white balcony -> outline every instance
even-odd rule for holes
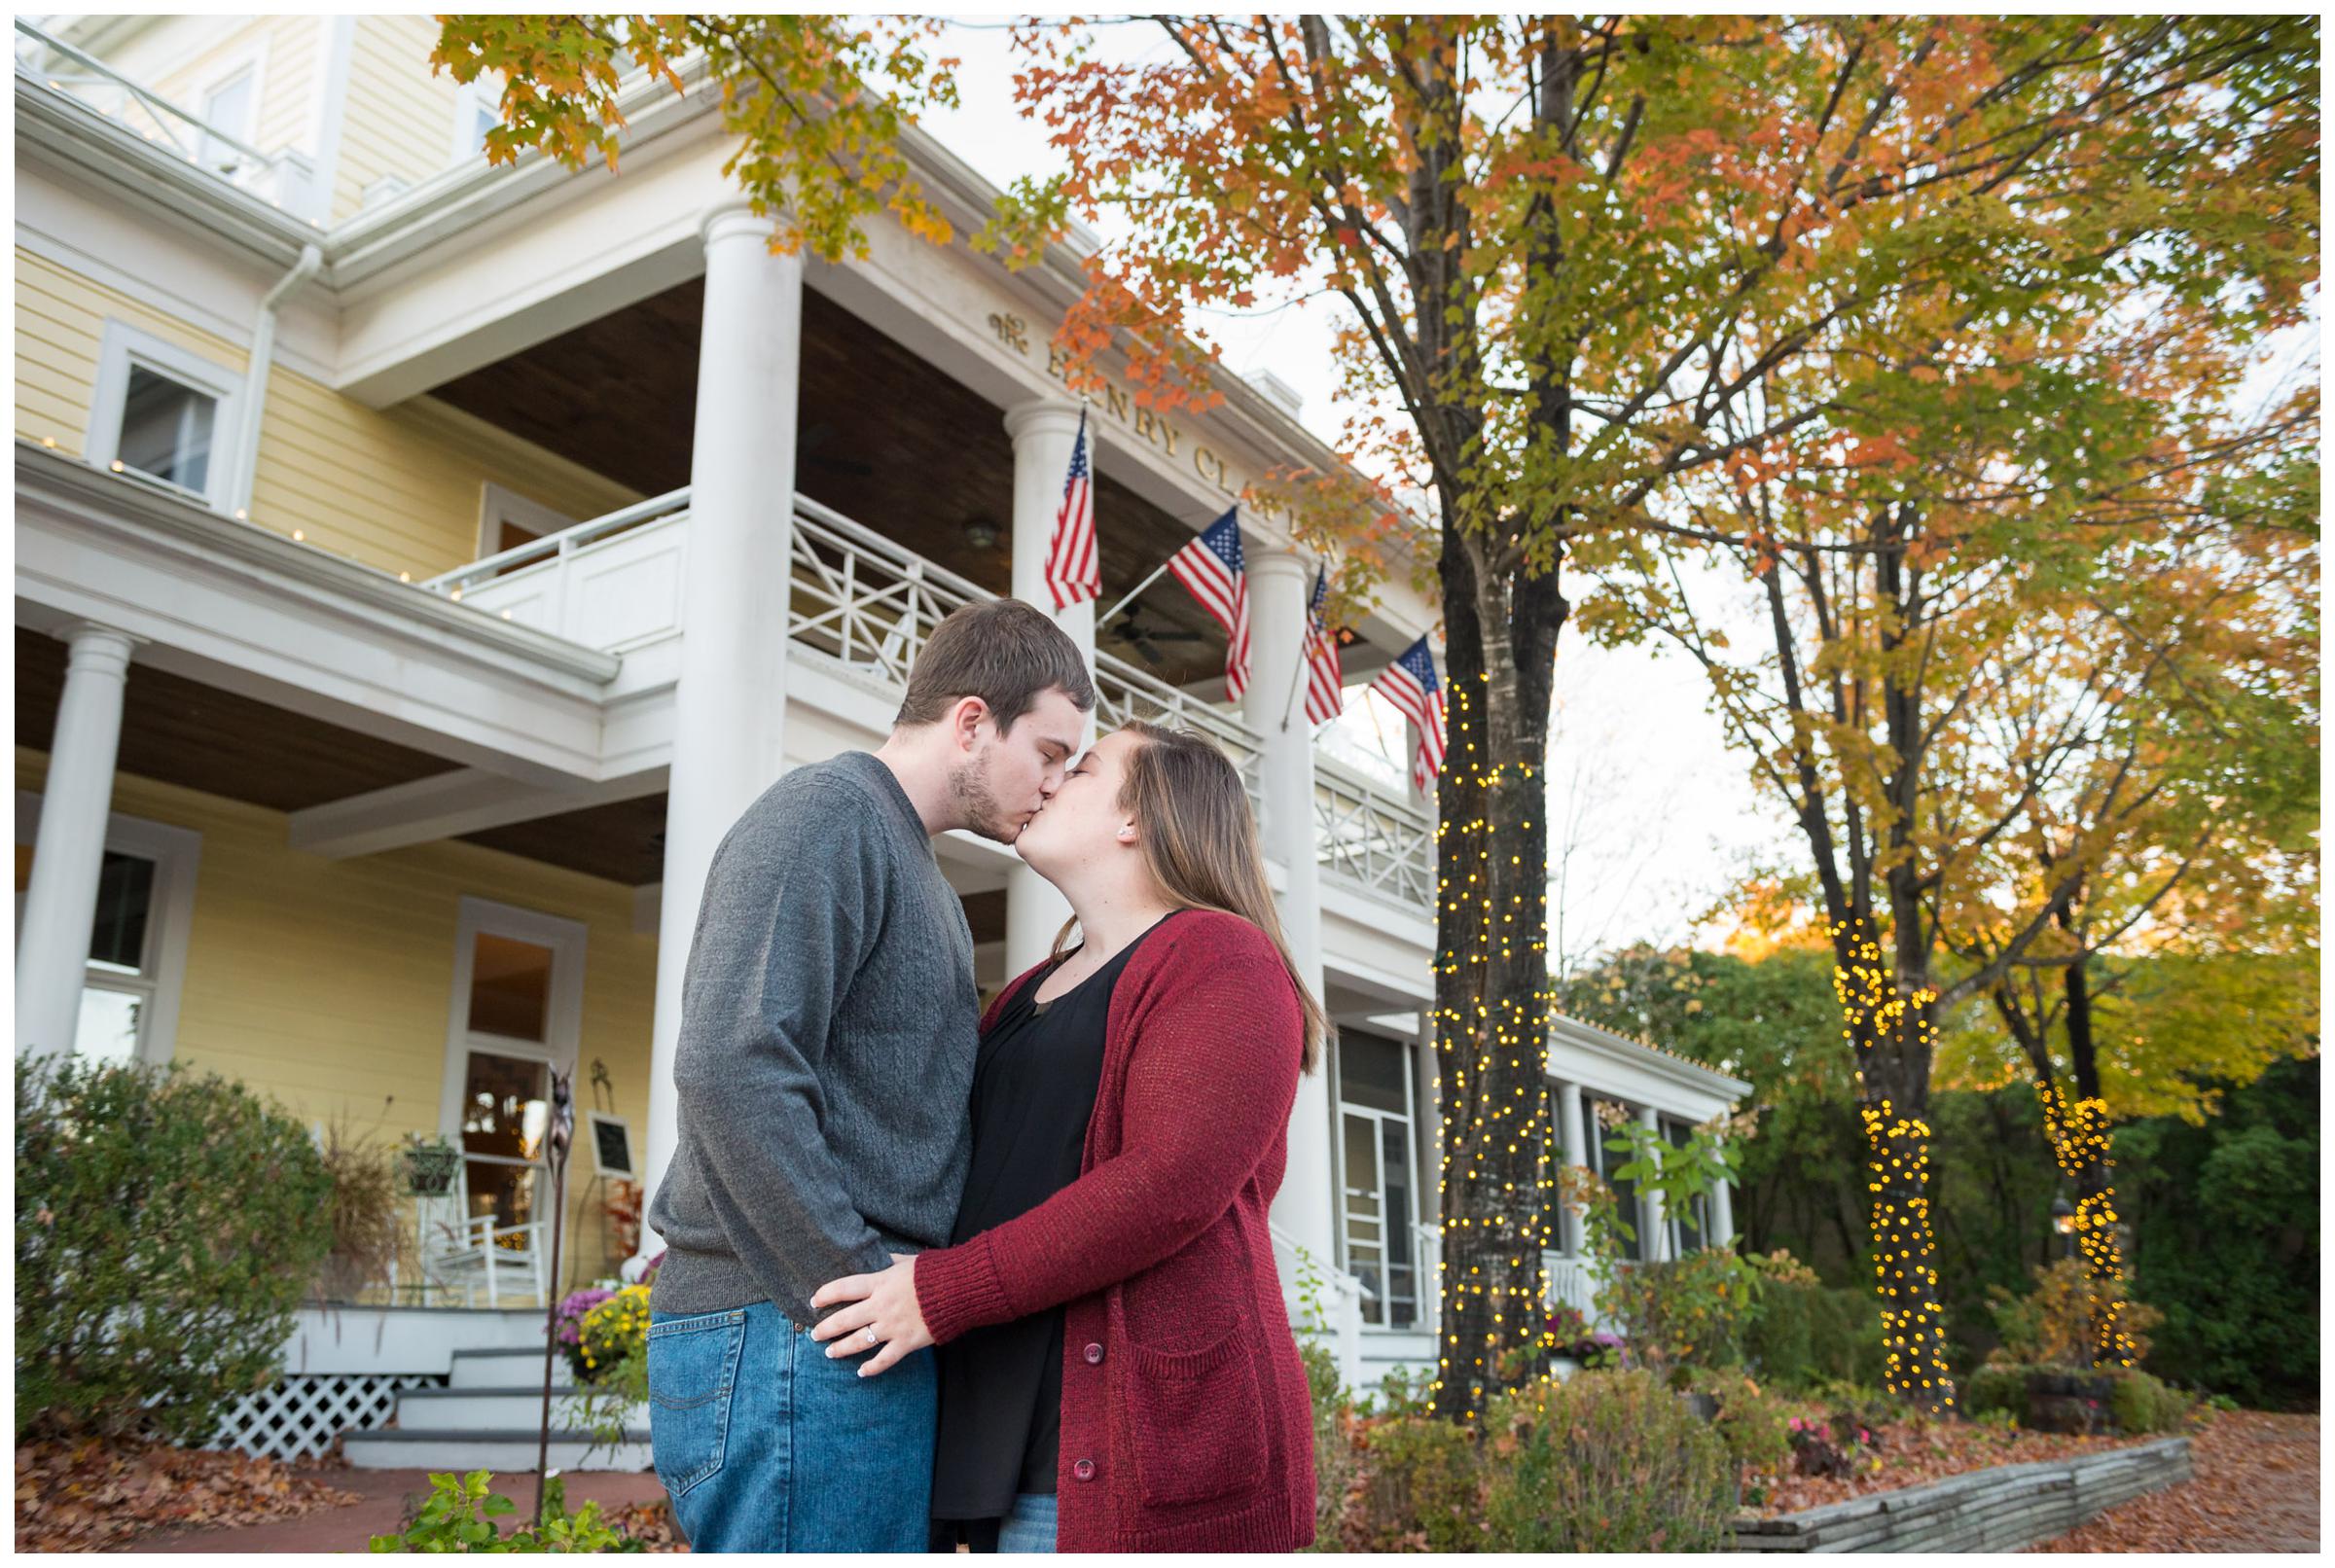
[[[268,155],[156,93],[89,53],[18,18],[15,66],[18,77],[75,100],[85,108],[294,216],[321,223],[328,195],[316,185],[312,160],[305,154],[289,148]]]
[[[1317,855],[1323,871],[1366,891],[1386,897],[1415,909],[1435,908],[1435,826],[1432,816],[1401,795],[1343,763],[1317,752],[1314,766]]]
[[[629,654],[679,634],[689,495],[685,487],[478,561],[422,585],[469,607],[603,652]],[[788,627],[795,657],[816,659],[880,706],[896,705],[933,627],[952,611],[993,594],[814,500],[794,498]],[[1321,870],[1348,885],[1418,912],[1435,906],[1434,818],[1403,794],[1324,754],[1315,758],[1316,847]],[[1259,799],[1262,738],[1224,705],[1193,695],[1106,654],[1096,661],[1097,725],[1105,730],[1140,719],[1204,733],[1233,759],[1253,801]]]

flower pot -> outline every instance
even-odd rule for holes
[[[417,1196],[442,1196],[450,1192],[459,1169],[460,1152],[450,1148],[407,1149],[404,1158],[409,1192]]]

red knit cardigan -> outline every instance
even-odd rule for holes
[[[1274,945],[1251,922],[1213,910],[1181,911],[1140,944],[1116,982],[1109,1008],[1102,1074],[1076,1181],[1034,1209],[959,1246],[920,1253],[913,1275],[920,1311],[936,1342],[1066,1303],[1058,1489],[1060,1551],[1291,1550],[1313,1540],[1315,1505],[1311,1397],[1275,1267],[1267,1215],[1287,1164],[1287,1125],[1299,1078],[1304,1020],[1296,990]],[[985,1031],[1036,969],[1009,984],[982,1022]]]

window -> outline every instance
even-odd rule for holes
[[[257,65],[250,63],[213,87],[203,97],[201,118],[206,128],[198,159],[207,168],[224,173],[238,171],[245,158],[232,143],[250,143],[257,98]]]
[[[206,490],[218,407],[218,399],[172,380],[142,364],[131,364],[123,411],[118,456],[127,467],[199,493]]]
[[[482,484],[478,558],[484,559],[575,526],[575,520],[550,507],[492,481],[485,481]]]
[[[117,814],[109,820],[74,1047],[75,1054],[110,1061],[168,1061],[172,1053],[200,837],[197,833]],[[16,904],[20,928],[37,837],[40,797],[18,792]]]
[[[124,469],[175,487],[215,506],[224,505],[241,384],[239,374],[126,323],[112,319],[104,328],[89,438],[89,460],[101,466],[118,462]]]
[[[1353,1030],[1342,1030],[1339,1040],[1341,1147],[1344,1190],[1341,1213],[1347,1269],[1374,1293],[1361,1308],[1366,1325],[1394,1330],[1416,1329],[1419,1315],[1419,1282],[1411,1051],[1409,1045]]]
[[[443,1128],[463,1150],[462,1189],[466,1218],[492,1215],[498,1229],[543,1220],[550,1194],[546,1140],[550,1125],[551,1073],[576,1061],[585,929],[578,923],[468,898],[459,915]]]
[[[454,132],[450,156],[456,164],[478,157],[485,151],[486,132],[501,123],[500,107],[503,85],[498,77],[484,76],[460,87],[456,95]]]
[[[1601,1176],[1616,1194],[1618,1217],[1633,1229],[1634,1235],[1622,1243],[1622,1256],[1634,1260],[1647,1257],[1649,1240],[1641,1221],[1634,1182],[1613,1175],[1627,1160],[1628,1156],[1605,1147],[1608,1140],[1621,1136],[1606,1128],[1597,1114],[1599,1105],[1621,1103],[1583,1092],[1584,1137],[1587,1145],[1585,1164]],[[1637,1113],[1626,1106],[1620,1107],[1634,1119]]]

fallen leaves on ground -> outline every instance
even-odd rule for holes
[[[668,1498],[660,1498],[649,1502],[624,1505],[613,1512],[612,1522],[628,1536],[642,1543],[648,1552],[689,1552],[692,1549],[681,1536],[673,1520]]]
[[[2319,1420],[2317,1415],[2242,1411],[2217,1413],[2191,1436],[2192,1479],[2120,1504],[2072,1532],[2030,1550],[2064,1552],[2281,1551],[2316,1552],[2319,1548]]]
[[[47,1443],[19,1445],[17,1450],[16,1547],[19,1551],[108,1550],[159,1529],[217,1527],[294,1517],[324,1509],[353,1505],[362,1499],[277,1461],[234,1453],[90,1441],[68,1443]]]
[[[1859,1447],[1854,1451],[1855,1471],[1843,1479],[1788,1475],[1769,1479],[1767,1495],[1757,1512],[1769,1518],[1876,1493],[1927,1484],[1954,1476],[1989,1468],[2068,1458],[2157,1441],[2155,1437],[2087,1437],[2018,1430],[1959,1421],[1906,1421],[1887,1423],[1874,1431],[1879,1451]]]

